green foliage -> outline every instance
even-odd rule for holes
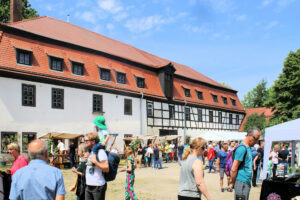
[[[0,0],[0,22],[8,23],[10,19],[10,0]],[[37,11],[35,9],[31,8],[31,4],[27,1],[29,0],[23,0],[22,3],[23,10],[22,13],[22,17],[23,19],[27,19],[35,17],[38,17],[39,15]]]
[[[51,147],[53,144],[53,152],[54,154],[58,152],[58,149],[54,142],[54,140],[52,136],[50,138],[46,140],[48,144],[48,154],[49,156],[52,155],[51,151]]]
[[[137,140],[134,140],[131,146],[131,147],[133,150],[133,152],[137,152],[138,146],[140,143],[140,141],[136,139]]]
[[[1,144],[2,152],[8,152],[7,145],[9,145],[9,144],[14,142],[18,144],[19,139],[20,135],[18,134],[6,134],[8,135],[3,135],[1,139]]]
[[[191,140],[191,136],[190,135],[186,135],[185,138],[185,142],[186,144],[190,144]]]
[[[290,52],[288,56],[285,60],[284,65],[282,72],[274,83],[271,90],[269,99],[266,103],[266,106],[272,108],[276,108],[274,115],[271,119],[270,123],[267,125],[273,125],[289,121],[300,117],[300,48],[295,52]]]
[[[266,116],[264,114],[260,115],[256,114],[258,113],[254,113],[248,117],[247,120],[244,125],[244,131],[246,132],[252,128],[255,127],[259,128],[262,132],[263,133],[264,133],[264,129],[266,125]]]
[[[221,84],[229,88],[233,88],[231,86],[224,82],[221,83]]]
[[[243,103],[244,108],[253,108],[264,107],[266,101],[268,100],[269,96],[269,91],[266,87],[267,82],[263,79],[262,79],[255,88],[254,88],[250,91],[244,96],[244,100],[242,100],[242,105]]]

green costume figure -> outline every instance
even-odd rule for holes
[[[127,158],[127,168],[129,167],[128,164],[129,161],[131,163],[132,171],[130,172],[127,171],[126,174],[126,178],[125,195],[125,200],[138,200],[138,199],[134,192],[134,182],[135,176],[134,171],[135,167],[134,164],[134,160],[131,156]]]

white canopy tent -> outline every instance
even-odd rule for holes
[[[272,146],[272,142],[292,142],[292,166],[294,166],[295,160],[295,155],[296,143],[300,141],[300,118],[295,120],[284,123],[267,128],[266,127],[265,134],[265,140],[264,153],[263,174],[263,179],[267,178],[266,177],[270,152]],[[299,161],[298,164],[299,166]]]
[[[246,132],[228,131],[206,131],[208,132],[204,132],[197,134],[197,137],[201,137],[207,141],[222,141],[235,140],[239,141],[244,140],[246,136]]]

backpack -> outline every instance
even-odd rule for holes
[[[247,149],[245,145],[238,145],[238,146],[233,149],[233,150],[229,152],[227,157],[226,159],[226,163],[225,172],[227,176],[230,176],[230,174],[234,160],[234,154],[237,148],[241,146],[243,146],[246,150],[246,152],[243,158],[243,163],[247,154]]]
[[[117,174],[118,168],[118,166],[120,162],[120,158],[118,154],[106,151],[108,159],[109,168],[109,172],[107,173],[105,173],[103,172],[104,177],[106,181],[107,182],[115,180]]]

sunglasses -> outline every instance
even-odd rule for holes
[[[258,138],[257,138],[253,136],[252,136],[254,140],[258,141],[260,139]]]

